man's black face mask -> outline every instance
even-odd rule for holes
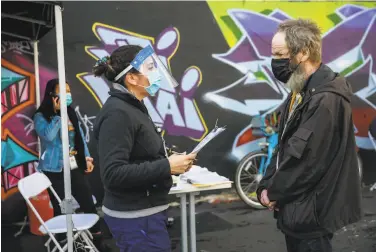
[[[280,59],[272,59],[271,63],[272,71],[276,79],[284,83],[287,83],[293,72],[293,71],[290,66],[290,59],[288,58],[284,58]]]

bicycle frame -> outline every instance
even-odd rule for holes
[[[257,173],[263,176],[264,176],[265,172],[266,172],[267,168],[270,164],[274,150],[276,147],[278,143],[278,133],[273,130],[271,133],[266,132],[267,126],[265,123],[265,117],[261,116],[260,115],[261,121],[261,126],[256,128],[258,128],[262,131],[264,136],[266,137],[266,141],[264,143],[260,143],[260,147],[261,146],[263,145],[267,147],[266,151],[267,155],[267,158],[263,157],[261,159],[260,167]]]
[[[374,148],[376,152],[376,139],[374,139],[370,131],[368,133],[369,138],[371,142],[374,147]]]
[[[278,143],[278,135],[279,134],[275,133],[268,136],[266,136],[267,152],[267,158],[263,157],[261,158],[261,162],[260,167],[258,173],[264,176],[267,169],[267,168],[270,164],[274,150],[276,147]]]

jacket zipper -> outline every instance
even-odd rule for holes
[[[287,125],[287,121],[285,124],[284,121],[285,118],[280,118],[282,119],[280,123],[282,124],[280,125],[284,127],[283,128],[281,136],[278,142],[280,143],[283,135],[284,135],[285,130]],[[279,160],[280,148],[278,148],[277,156],[276,169],[277,171],[279,167]],[[290,96],[287,101],[285,106],[283,112],[285,112],[287,108],[288,108],[292,98],[290,97],[292,96]]]
[[[160,137],[162,141],[165,154],[166,158],[168,158],[168,155],[166,147],[164,138],[163,137],[160,132],[158,132],[157,128],[156,130],[156,126],[153,121],[151,117],[148,112],[146,113],[149,119],[154,127],[156,132]],[[148,198],[150,195],[150,191],[148,190],[146,190],[146,194]],[[141,104],[145,109],[147,112],[147,109],[145,105],[141,103]]]
[[[291,117],[290,115],[283,129],[281,136],[281,141],[284,135],[289,122],[290,122],[291,118],[293,118],[294,114],[295,116],[296,108],[291,115]],[[277,157],[276,170],[280,169],[279,168],[279,158],[280,152],[278,149]]]
[[[288,128],[289,124],[292,120],[296,114],[296,112],[302,109],[311,99],[310,97],[309,99],[296,108],[288,118],[282,132],[280,140],[281,140],[282,143],[282,140],[287,128]],[[277,154],[276,171],[276,173],[279,169],[279,165],[280,147]]]
[[[168,158],[168,155],[166,146],[165,141],[163,137],[164,136],[161,136],[163,144],[163,146],[165,153],[166,158]]]

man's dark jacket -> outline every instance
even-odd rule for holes
[[[357,159],[351,103],[352,90],[348,82],[325,65],[321,65],[319,69],[310,77],[301,93],[303,97],[302,101],[288,120],[291,93],[283,106],[279,128],[279,146],[267,171],[258,188],[257,193],[259,200],[262,189],[267,189],[270,201],[276,201],[279,212],[275,211],[278,227],[287,235],[302,239],[319,237],[336,231],[344,226],[357,221],[361,219],[361,201],[360,182]]]

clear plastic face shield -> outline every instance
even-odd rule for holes
[[[124,77],[127,72],[134,68],[139,71],[142,75],[146,76],[149,82],[149,86],[144,87],[149,94],[154,97],[162,85],[168,85],[173,88],[177,87],[179,85],[170,72],[164,65],[159,58],[155,53],[151,45],[149,45],[140,51],[136,56],[129,66],[120,73],[115,77],[115,81],[118,81],[119,79]]]

